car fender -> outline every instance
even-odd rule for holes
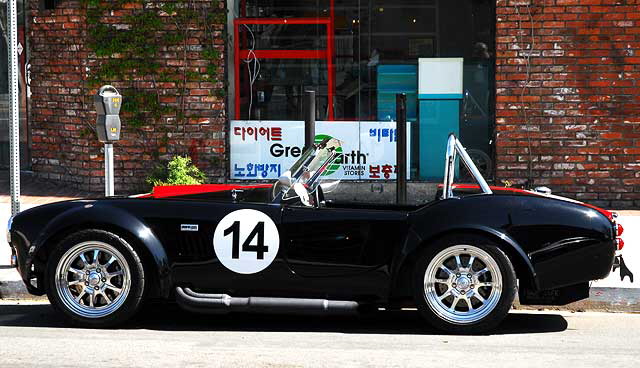
[[[450,226],[431,231],[427,233],[419,231],[413,227],[409,229],[409,232],[405,243],[396,254],[392,263],[392,275],[397,284],[398,280],[403,280],[403,273],[412,271],[405,268],[409,260],[413,259],[412,256],[431,244],[434,240],[447,235],[459,233],[470,233],[481,234],[493,239],[504,247],[503,250],[508,254],[517,258],[512,261],[522,266],[521,269],[527,273],[525,276],[530,280],[535,288],[539,288],[535,270],[530,259],[519,244],[512,238],[504,232],[488,226],[477,224],[451,224]]]
[[[136,239],[139,245],[143,246],[154,263],[155,275],[158,281],[157,290],[160,297],[168,297],[172,284],[172,280],[168,257],[163,245],[143,220],[128,212],[107,203],[95,202],[90,202],[82,206],[77,206],[62,212],[51,220],[42,231],[33,245],[33,255],[37,257],[43,250],[56,244],[51,241],[61,234],[66,234],[77,229],[94,227],[117,231],[124,230]],[[136,243],[131,245],[135,247]]]

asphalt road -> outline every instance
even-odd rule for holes
[[[640,315],[622,314],[547,312],[512,312],[496,334],[481,336],[460,336],[444,335],[422,326],[415,312],[383,312],[364,317],[339,317],[326,318],[244,315],[222,316],[204,316],[185,313],[173,306],[147,306],[133,323],[116,330],[90,330],[74,329],[63,326],[48,304],[19,304],[0,301],[0,366],[73,367],[83,366],[106,367],[336,367],[372,366],[379,367],[425,367],[434,366],[457,367],[567,367],[634,367],[640,354]]]

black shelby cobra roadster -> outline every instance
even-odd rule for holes
[[[552,195],[546,190],[527,191],[488,186],[457,139],[451,135],[447,146],[445,178],[435,200],[418,206],[335,202],[324,197],[337,186],[324,180],[323,175],[340,156],[340,142],[331,138],[305,151],[297,163],[274,184],[249,186],[217,185],[158,187],[151,194],[129,197],[59,202],[25,211],[10,219],[8,237],[17,260],[17,266],[30,293],[47,296],[53,305],[69,323],[84,327],[108,327],[131,319],[144,301],[154,299],[174,300],[189,311],[211,312],[312,313],[324,314],[415,307],[430,324],[442,330],[459,333],[477,333],[492,330],[507,315],[518,289],[521,304],[561,305],[588,297],[589,281],[607,277],[622,246],[614,214],[583,203]],[[461,186],[453,183],[458,163],[463,163],[478,184]]]

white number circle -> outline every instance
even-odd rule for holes
[[[215,253],[220,262],[231,271],[242,274],[254,274],[266,269],[274,260],[278,253],[280,241],[278,230],[272,219],[260,211],[249,209],[244,209],[229,213],[220,221],[216,228],[213,240]]]

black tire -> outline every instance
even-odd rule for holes
[[[413,288],[415,301],[418,309],[423,318],[432,326],[445,332],[457,334],[480,334],[488,332],[496,328],[508,314],[514,300],[517,286],[515,270],[507,255],[500,249],[496,243],[486,237],[471,234],[467,235],[452,235],[443,237],[428,245],[418,258],[413,271]],[[493,290],[489,288],[483,288],[482,292],[488,294],[488,300],[492,300],[481,313],[477,313],[479,320],[464,322],[448,320],[449,316],[444,313],[438,307],[437,299],[430,298],[431,302],[427,301],[429,292],[425,290],[426,271],[432,272],[429,266],[431,262],[437,263],[435,258],[442,259],[449,252],[453,252],[461,246],[471,246],[470,248],[479,249],[492,258],[500,272],[502,289],[498,297],[491,297]],[[456,305],[461,308],[465,308],[466,303],[481,303],[474,296],[460,305],[461,300]],[[436,288],[444,288],[458,292],[451,284],[441,286],[433,286],[433,292],[437,294]],[[473,294],[481,291],[480,287],[474,290],[473,281],[471,281],[471,286],[463,292]],[[451,296],[446,298],[445,304],[456,296],[452,292]],[[477,268],[482,267],[482,263],[478,261],[473,261]],[[467,280],[475,280],[475,271],[470,271],[469,275],[473,274],[473,278],[468,278]],[[474,313],[469,306],[466,306],[467,313]],[[451,279],[458,280],[455,275],[450,275]],[[465,263],[465,259],[462,255],[462,263]],[[443,292],[439,295],[442,296],[447,292]],[[456,260],[449,258],[450,262]],[[456,311],[457,307],[453,307]]]
[[[45,273],[45,280],[48,298],[54,308],[61,313],[66,322],[74,326],[85,328],[104,328],[117,326],[130,319],[138,310],[142,303],[145,289],[145,275],[143,265],[139,256],[127,241],[118,235],[107,231],[95,229],[89,229],[74,233],[63,239],[55,248],[49,256]],[[88,242],[95,242],[105,244],[114,248],[120,253],[128,267],[130,282],[126,296],[118,300],[118,307],[107,315],[87,317],[75,312],[63,300],[62,291],[56,286],[56,274],[59,264],[64,261],[63,257],[79,247]],[[106,305],[106,299],[102,300]]]

